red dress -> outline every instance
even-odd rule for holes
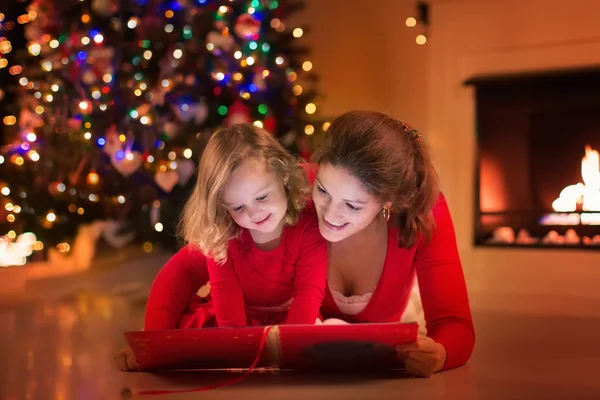
[[[244,229],[239,238],[231,240],[228,247],[228,260],[220,266],[189,245],[183,248],[170,259],[155,278],[148,300],[145,318],[145,329],[198,328],[208,326],[234,326],[279,324],[283,323],[314,324],[323,298],[326,279],[327,257],[326,242],[319,233],[316,215],[313,209],[309,208],[303,212],[298,224],[284,227],[281,242],[278,247],[270,251],[263,251],[256,248],[249,232]],[[201,299],[196,293],[210,278],[212,296]]]

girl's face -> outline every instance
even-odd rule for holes
[[[328,165],[320,165],[313,189],[313,200],[318,215],[320,232],[325,239],[330,242],[339,242],[362,230],[369,225],[382,210],[382,206],[373,195],[367,192],[359,180],[344,169]]]
[[[233,172],[229,180],[224,186],[221,200],[236,224],[249,230],[256,242],[258,237],[262,237],[266,240],[274,239],[271,235],[279,235],[282,229],[287,208],[287,197],[283,183],[280,178],[267,169],[261,162],[255,159],[248,159],[242,163],[240,167]]]

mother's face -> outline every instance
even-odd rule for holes
[[[380,212],[382,207],[375,197],[368,193],[360,181],[355,177],[349,174],[347,170],[329,165],[320,165],[313,189],[313,199],[318,215],[320,232],[325,239],[330,242],[339,242],[362,230],[369,225]]]

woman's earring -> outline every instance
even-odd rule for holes
[[[390,209],[388,208],[383,208],[382,212],[383,214],[384,219],[385,217],[386,222],[389,221],[390,217]]]

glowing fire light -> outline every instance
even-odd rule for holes
[[[583,183],[579,183],[565,187],[561,192],[559,196],[552,204],[553,209],[557,212],[575,212],[578,204],[581,204],[581,209],[585,211],[600,212],[600,156],[598,151],[594,150],[589,146],[585,146],[585,155],[582,160],[581,168]]]

